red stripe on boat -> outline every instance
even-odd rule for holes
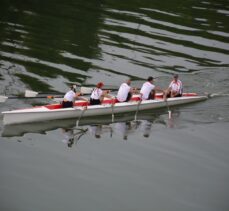
[[[50,105],[46,105],[45,107],[51,110],[58,109],[62,108],[62,104],[52,104]],[[119,103],[119,102],[116,98],[115,101],[112,99],[106,99],[108,100],[104,100],[102,104],[106,104]],[[79,102],[75,102],[74,105],[75,106],[87,106],[91,105],[87,102],[83,101]],[[198,96],[198,94],[194,93],[183,93],[182,97],[187,97]],[[156,95],[156,99],[162,99],[163,97],[163,93],[157,93]],[[140,99],[140,97],[136,96],[138,97],[133,97],[132,96],[131,101],[139,101]],[[37,106],[40,107],[42,106]]]
[[[62,108],[62,104],[49,104],[51,105],[46,105],[45,107],[51,110],[55,109],[59,109]]]

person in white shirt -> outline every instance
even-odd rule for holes
[[[156,91],[160,91],[164,93],[164,91],[160,89],[161,88],[155,86],[153,83],[154,78],[151,76],[149,77],[148,77],[147,81],[143,84],[140,91],[142,101],[143,100],[147,100],[154,99],[155,97],[155,93]]]
[[[90,97],[90,105],[100,105],[102,102],[105,96],[106,97],[111,98],[111,96],[107,94],[111,91],[107,90],[104,90],[103,92],[102,87],[105,85],[101,82],[99,82],[93,90]]]
[[[169,85],[168,89],[166,91],[166,97],[181,97],[183,92],[183,87],[182,82],[177,78],[180,77],[176,74],[174,74],[173,79]]]
[[[130,86],[131,84],[131,80],[129,79],[124,83],[122,83],[119,89],[116,97],[119,102],[128,102],[131,98],[133,93],[138,92],[135,89]]]
[[[68,91],[64,96],[64,98],[62,102],[62,107],[65,108],[73,107],[74,103],[74,102],[76,99],[80,99],[86,101],[87,101],[87,99],[79,96],[82,94],[80,92],[76,92],[76,90],[74,86],[74,85],[70,87],[72,89]]]

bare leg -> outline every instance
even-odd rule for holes
[[[165,100],[170,97],[171,97],[171,89],[169,88],[165,90],[164,95],[164,100]]]
[[[151,93],[150,99],[155,99],[155,92],[156,94],[155,90],[152,90]]]

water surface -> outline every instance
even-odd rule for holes
[[[186,92],[196,92],[210,96],[208,100],[193,104],[171,108],[172,112],[172,120],[168,119],[167,109],[143,112],[139,112],[137,122],[133,121],[135,113],[115,116],[115,122],[111,123],[111,116],[99,118],[81,118],[80,127],[76,127],[76,119],[10,126],[3,126],[0,116],[0,209],[22,211],[39,210],[137,210],[154,210],[227,211],[229,207],[228,199],[229,157],[228,127],[229,115],[229,4],[227,0],[188,1],[120,0],[67,1],[53,0],[30,1],[2,0],[0,8],[0,94],[11,95],[23,94],[26,88],[42,93],[55,92],[66,92],[70,84],[92,86],[102,80],[106,86],[116,88],[130,76],[134,86],[139,87],[149,75],[159,78],[154,82],[162,88],[166,88],[173,73],[178,73],[183,83]],[[0,104],[0,111],[28,107],[39,104],[52,102],[46,99],[12,99]]]

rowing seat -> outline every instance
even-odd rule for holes
[[[79,101],[81,102],[76,102],[75,101],[74,106],[88,106],[89,104],[89,103],[85,101]]]
[[[58,109],[62,108],[62,104],[49,104],[51,105],[46,105],[45,107],[51,110]]]

